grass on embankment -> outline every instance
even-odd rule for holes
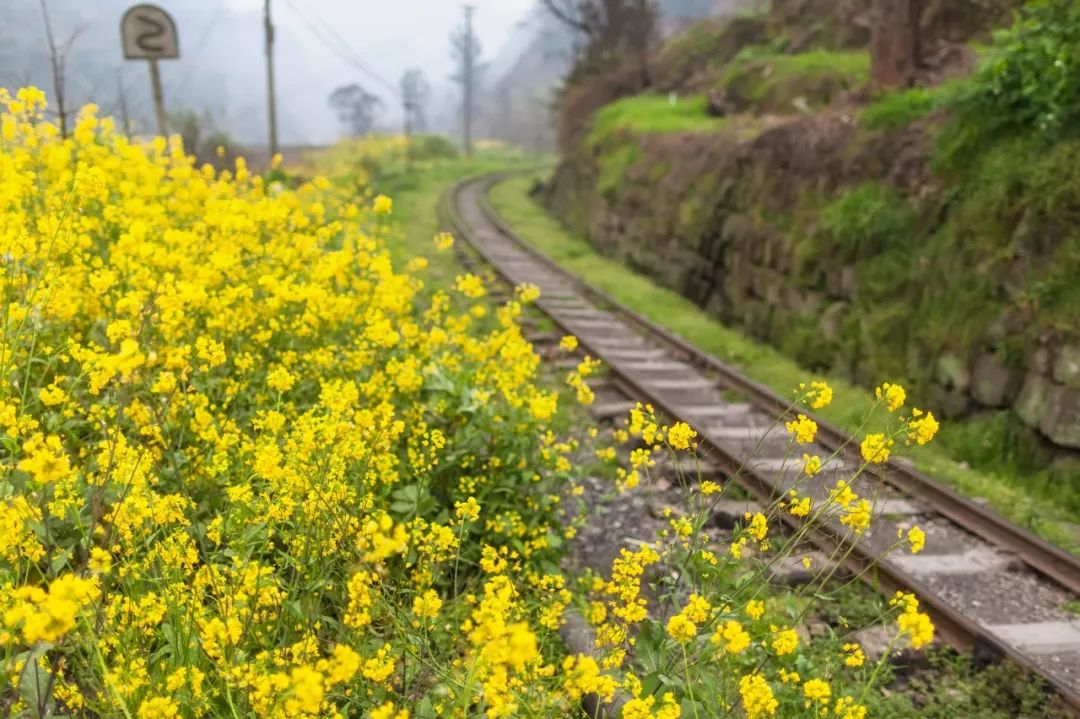
[[[388,239],[395,265],[402,265],[415,256],[426,256],[431,264],[427,275],[432,286],[448,287],[461,270],[451,253],[436,253],[433,248],[433,237],[440,230],[437,210],[440,198],[444,191],[457,182],[468,177],[536,162],[527,155],[503,149],[480,151],[472,158],[459,157],[436,160],[415,166],[411,171],[400,167],[374,180],[376,192],[390,196],[394,202],[394,216],[397,233]]]
[[[527,175],[516,177],[493,188],[492,204],[514,230],[558,262],[648,318],[666,326],[696,346],[740,368],[748,376],[787,396],[793,388],[810,377],[806,371],[775,349],[752,340],[717,321],[687,299],[630,270],[621,263],[598,254],[584,239],[570,234],[526,193],[536,178]],[[944,423],[939,443],[904,451],[922,472],[949,484],[969,496],[985,498],[1001,513],[1050,541],[1074,551],[1080,550],[1080,539],[1073,524],[1079,520],[1055,504],[1044,492],[1032,492],[1022,476],[973,470],[955,459],[956,453],[950,445],[949,423]],[[830,376],[836,401],[820,415],[851,432],[858,428],[874,401],[872,393]]]
[[[706,111],[707,100],[703,95],[686,97],[651,94],[645,94],[622,99],[605,106],[596,115],[589,141],[594,143],[621,130],[646,133],[686,132],[715,130],[724,123],[724,119],[710,116]]]

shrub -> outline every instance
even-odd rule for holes
[[[902,127],[930,114],[944,102],[943,96],[947,90],[940,86],[935,88],[923,88],[919,87],[889,92],[878,98],[860,113],[859,121],[862,126],[872,130],[887,130]]]
[[[1047,140],[1053,140],[1074,132],[1080,123],[1080,6],[1072,0],[1033,0],[1022,11],[1013,27],[996,34],[989,55],[969,82],[965,83],[950,104],[957,114],[946,143],[959,160],[976,144],[990,141],[1004,133],[1035,133]]]
[[[892,247],[902,247],[910,235],[913,225],[912,213],[902,198],[890,187],[877,183],[865,183],[845,192],[822,209],[820,215],[820,232],[826,242],[824,253],[828,255],[828,248],[834,248],[842,259],[849,260],[878,253]]]

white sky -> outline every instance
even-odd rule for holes
[[[292,97],[302,103],[320,102],[319,111],[325,110],[325,99],[335,86],[354,80],[383,96],[389,106],[383,117],[384,122],[393,122],[398,114],[386,89],[362,71],[353,67],[336,51],[327,47],[325,39],[335,42],[334,38],[319,27],[321,23],[330,24],[354,55],[359,56],[368,68],[395,86],[403,73],[413,67],[421,67],[434,91],[429,114],[444,112],[452,90],[449,76],[452,71],[449,35],[463,20],[463,3],[444,0],[272,0],[273,21],[280,28],[288,26],[293,43],[284,38],[277,44],[278,92],[285,103]],[[482,59],[490,62],[504,47],[514,28],[535,4],[535,0],[473,0],[475,30],[483,48]],[[242,11],[261,12],[263,0],[221,0],[228,8]],[[310,140],[324,140],[327,129],[323,127],[311,130]],[[290,122],[286,109],[285,129],[303,124],[294,116]],[[320,28],[321,38],[309,26]],[[307,139],[294,133],[294,141]],[[201,0],[209,5],[215,0]]]
[[[343,130],[328,105],[328,96],[339,86],[357,82],[382,98],[386,106],[379,119],[383,128],[398,128],[402,112],[395,94],[404,71],[421,68],[432,90],[428,112],[429,126],[446,132],[457,127],[457,88],[449,79],[453,71],[450,35],[463,21],[463,4],[458,0],[271,0],[277,35],[275,54],[280,136],[283,143],[322,143],[334,141]],[[181,58],[160,64],[166,104],[171,111],[186,110],[206,112],[240,144],[253,144],[266,142],[266,92],[262,0],[154,0],[177,19]],[[69,93],[76,104],[92,100],[104,107],[117,106],[117,83],[124,85],[132,112],[142,124],[152,118],[147,70],[143,61],[124,61],[120,49],[119,26],[124,9],[139,0],[47,0],[58,37],[65,37],[78,27],[81,31],[69,69]],[[0,66],[0,84],[31,80],[51,89],[37,0],[0,0],[0,38],[19,33],[21,56],[0,53],[9,66]],[[482,47],[481,62],[490,62],[511,50],[528,33],[514,32],[539,0],[469,0],[475,8],[474,27]],[[342,55],[359,59],[371,73],[356,68]],[[486,76],[494,82],[500,71],[496,66]],[[384,79],[386,84],[372,78],[372,73]]]

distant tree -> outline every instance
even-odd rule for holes
[[[384,106],[381,99],[365,90],[357,82],[336,88],[329,98],[329,103],[336,113],[340,121],[352,136],[361,136],[372,132],[377,114]]]
[[[200,164],[210,164],[220,170],[232,166],[239,153],[237,148],[227,133],[218,126],[209,110],[204,110],[201,114],[193,110],[180,110],[169,113],[168,124],[171,130],[181,136],[185,151],[194,156]]]
[[[462,86],[462,121],[464,150],[467,156],[472,155],[473,125],[476,99],[482,70],[479,60],[482,48],[473,30],[472,20],[473,8],[466,5],[464,22],[460,27],[454,30],[451,36],[451,53],[458,69],[451,79]]]
[[[50,109],[54,110],[57,116],[61,134],[66,137],[68,133],[68,116],[71,111],[67,93],[67,62],[75,43],[83,28],[81,26],[74,29],[65,41],[58,43],[51,22],[46,0],[39,0],[40,7],[43,20],[53,83],[53,94],[49,101]]]
[[[548,11],[568,28],[584,37],[585,41],[575,69],[585,73],[605,69],[620,58],[627,57],[636,58],[644,87],[651,84],[649,54],[656,36],[659,13],[654,0],[541,0]]]
[[[916,72],[921,62],[920,23],[924,0],[874,0],[870,82],[875,89],[903,88],[913,84]]]
[[[400,82],[401,96],[402,94],[405,115],[406,125],[411,132],[420,133],[426,132],[427,126],[426,108],[430,100],[431,89],[422,71],[418,69],[411,69],[404,74]]]

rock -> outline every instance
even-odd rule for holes
[[[769,580],[770,584],[794,587],[810,584],[833,571],[832,563],[827,556],[819,552],[811,552],[806,555],[799,554],[785,557],[774,562],[769,570]],[[841,569],[832,574],[832,580],[842,579],[848,575]],[[812,561],[809,569],[804,566],[802,560],[803,556],[809,556]]]
[[[727,217],[723,224],[721,235],[722,239],[728,244],[739,245],[757,234],[755,228],[755,224],[753,219],[750,215],[743,213],[735,213]]]
[[[857,268],[854,266],[843,266],[840,271],[839,276],[839,286],[841,296],[848,299],[854,298],[857,287]]]
[[[889,652],[894,636],[889,630],[881,626],[872,626],[857,632],[853,635],[853,641],[859,644],[865,655],[867,664],[872,666],[878,662]],[[904,655],[911,652],[899,651],[893,651],[890,659],[891,663],[903,663]]]
[[[1057,353],[1053,365],[1053,378],[1059,382],[1071,386],[1080,387],[1080,345],[1067,345],[1060,348]]]
[[[784,290],[789,281],[782,275],[767,268],[763,267],[756,270],[754,281],[754,291],[757,296],[771,305],[779,305]]]
[[[658,498],[650,498],[647,505],[650,516],[657,519],[666,519],[670,517],[676,518],[685,516],[685,511]]]
[[[1053,458],[1050,464],[1051,471],[1058,472],[1064,474],[1074,474],[1080,477],[1080,455],[1073,453],[1061,454]],[[1080,538],[1080,532],[1076,535]]]
[[[970,385],[971,377],[968,367],[965,361],[955,354],[947,353],[938,358],[935,375],[938,381],[948,389],[967,390]]]
[[[1028,355],[1026,365],[1030,371],[1045,374],[1049,373],[1051,369],[1051,358],[1049,350],[1045,347],[1038,347]]]
[[[827,307],[821,314],[819,322],[819,329],[823,338],[828,341],[833,342],[839,341],[841,337],[843,329],[843,322],[848,313],[849,307],[848,303],[844,302],[835,302]]]
[[[1072,448],[1080,448],[1080,389],[1075,389],[1060,385],[1052,386],[1046,396],[1045,406],[1039,425],[1040,431],[1056,444]]]
[[[1050,383],[1042,374],[1031,372],[1026,375],[1022,387],[1013,407],[1020,419],[1029,427],[1038,428],[1045,410],[1046,400]]]
[[[979,356],[975,363],[971,377],[971,393],[979,403],[989,407],[1003,407],[1007,405],[1017,390],[1017,384],[1018,374],[1005,365],[995,353],[984,353]]]
[[[711,525],[720,529],[731,530],[739,523],[745,524],[744,517],[747,512],[752,513],[763,511],[760,504],[748,499],[743,500],[727,499],[720,499],[713,510],[710,520]]]
[[[708,94],[706,109],[707,114],[713,117],[724,117],[731,113],[731,104],[726,92],[722,89]]]

